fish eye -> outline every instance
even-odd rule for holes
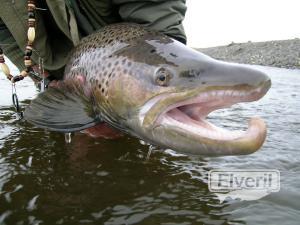
[[[172,76],[171,72],[165,68],[159,68],[156,73],[155,83],[161,86],[168,86],[170,80]]]

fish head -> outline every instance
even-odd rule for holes
[[[104,104],[105,117],[108,123],[148,142],[155,145],[191,154],[216,156],[225,155],[236,155],[253,153],[261,147],[266,137],[266,126],[262,119],[256,117],[251,119],[247,131],[232,131],[217,127],[206,120],[208,114],[218,109],[225,108],[237,103],[255,101],[263,97],[271,86],[270,78],[262,72],[243,65],[222,62],[211,58],[193,49],[188,47],[173,39],[164,35],[150,32],[148,35],[144,35],[129,43],[123,43],[122,47],[115,51],[111,58],[119,62],[116,68],[116,75],[111,80],[106,95],[106,104]]]

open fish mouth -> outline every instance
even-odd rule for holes
[[[181,102],[177,103],[169,108],[166,112],[162,113],[158,118],[157,123],[163,125],[175,126],[186,131],[205,138],[219,140],[232,140],[250,135],[252,135],[258,129],[253,129],[253,127],[257,127],[261,129],[265,129],[264,122],[258,117],[252,119],[247,130],[248,131],[232,131],[218,127],[207,121],[206,118],[208,114],[218,109],[227,108],[237,103],[244,102],[251,102],[260,99],[266,92],[264,87],[260,87],[250,91],[240,90],[217,90],[200,93],[197,97]]]
[[[250,102],[258,100],[264,96],[271,86],[271,81],[268,80],[256,87],[242,86],[222,88],[209,88],[209,90],[201,91],[197,95],[183,99],[185,97],[174,94],[170,94],[168,99],[168,96],[158,96],[150,101],[146,107],[148,111],[144,110],[142,118],[145,126],[150,126],[151,120],[153,126],[151,126],[153,130],[163,127],[165,128],[165,133],[169,131],[173,133],[172,137],[178,137],[183,136],[191,142],[199,141],[199,147],[205,147],[204,154],[213,155],[249,154],[259,149],[265,140],[266,134],[266,126],[263,120],[258,117],[251,118],[248,127],[246,131],[233,131],[218,127],[207,121],[206,118],[210,113],[218,109],[227,108],[237,103],[246,102]],[[164,107],[163,102],[172,102],[172,98],[174,102]],[[163,109],[158,113],[158,108]],[[196,153],[192,149],[190,153]],[[161,100],[164,98],[169,100]],[[224,152],[222,148],[226,149]],[[178,101],[175,99],[181,99]]]

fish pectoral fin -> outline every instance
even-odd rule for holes
[[[99,113],[95,112],[92,102],[91,98],[84,95],[83,90],[80,89],[78,84],[63,84],[58,87],[52,87],[48,88],[45,92],[39,94],[38,97],[31,101],[30,105],[25,109],[24,118],[29,122],[37,126],[37,127],[46,128],[55,131],[66,132],[70,132],[82,130],[93,126],[101,122],[101,118],[99,117]]]

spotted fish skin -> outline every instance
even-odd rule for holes
[[[151,98],[167,90],[171,90],[173,88],[163,88],[155,83],[156,76],[156,72],[163,64],[175,65],[161,54],[151,42],[156,42],[163,45],[174,42],[174,40],[158,32],[146,29],[143,25],[125,23],[120,23],[107,26],[96,32],[82,39],[78,45],[71,51],[65,70],[63,80],[54,85],[45,92],[39,95],[26,110],[27,120],[37,126],[63,132],[81,130],[97,124],[105,122],[114,127],[138,137],[142,137],[136,129],[139,129],[138,114],[140,108]],[[76,107],[73,103],[77,104],[78,110],[76,117],[72,119],[72,113],[76,111]],[[49,107],[44,107],[44,102],[48,103]],[[62,104],[67,107],[61,108]],[[67,106],[71,106],[69,111]],[[177,56],[173,54],[173,58]]]
[[[70,82],[73,80],[82,80],[82,87],[87,95],[96,106],[98,112],[101,112],[102,118],[120,129],[124,130],[123,126],[127,124],[121,124],[123,120],[127,120],[128,115],[131,112],[127,110],[134,105],[141,107],[145,100],[145,94],[148,97],[155,95],[157,90],[149,89],[149,93],[143,93],[147,88],[148,85],[145,86],[145,82],[152,81],[157,65],[170,63],[165,58],[157,54],[155,47],[147,43],[147,40],[156,40],[162,43],[169,43],[173,41],[172,39],[155,31],[148,30],[143,26],[135,24],[122,23],[120,24],[115,24],[105,27],[99,31],[83,39],[70,55],[69,62],[66,66],[64,80]]]
[[[147,31],[142,27],[138,25],[123,23],[125,24],[116,24],[105,27],[101,30],[87,37],[83,38],[79,45],[74,49],[70,56],[69,62],[66,67],[64,79],[73,79],[80,75],[84,76],[90,88],[94,90],[99,90],[101,96],[107,98],[109,89],[110,81],[124,74],[128,74],[132,73],[132,57],[127,53],[126,55],[121,53],[126,47],[131,45],[140,37],[151,34],[150,31]]]
[[[124,23],[109,25],[93,34],[82,39],[70,54],[63,79],[57,87],[53,87],[38,95],[26,109],[24,115],[26,120],[40,127],[62,132],[69,132],[83,130],[103,123],[150,143],[164,148],[168,148],[182,152],[201,155],[229,155],[248,154],[260,149],[266,137],[266,126],[260,118],[251,120],[248,130],[244,132],[232,133],[216,128],[206,121],[205,117],[211,112],[217,109],[227,107],[238,102],[258,100],[267,92],[271,84],[270,79],[264,73],[241,65],[226,63],[215,60],[161,33],[149,30],[141,25]]]

